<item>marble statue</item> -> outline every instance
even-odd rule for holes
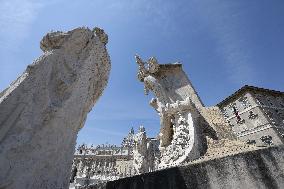
[[[200,123],[202,117],[199,112],[198,108],[203,106],[203,105],[188,79],[182,69],[181,64],[170,64],[164,65],[158,64],[157,59],[153,57],[148,60],[148,62],[143,62],[139,56],[136,56],[136,61],[139,67],[138,72],[138,79],[144,83],[144,88],[146,95],[150,90],[155,96],[155,98],[151,99],[150,104],[157,112],[160,116],[161,128],[159,135],[160,145],[160,161],[158,167],[161,168],[177,165],[189,159],[195,159],[201,156],[204,150],[205,142],[204,144],[205,137],[202,133],[202,126]]]
[[[106,47],[108,40],[107,36],[102,29],[96,28],[93,31],[87,28],[78,28],[67,32],[52,32],[43,37],[40,46],[44,53],[31,64],[27,68],[23,74],[6,89],[0,94],[0,188],[11,189],[23,188],[28,189],[39,188],[43,189],[50,188],[67,188],[69,184],[70,173],[77,136],[78,131],[83,127],[88,113],[102,94],[108,80],[110,69],[110,59]]]

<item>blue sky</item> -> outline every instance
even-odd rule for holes
[[[109,36],[109,42],[107,46],[112,62],[112,68],[109,83],[103,95],[88,116],[85,126],[80,132],[78,138],[78,143],[99,144],[104,143],[119,144],[126,133],[133,127],[137,130],[139,125],[144,125],[149,136],[155,136],[159,130],[159,117],[148,104],[151,96],[144,96],[142,84],[136,78],[137,67],[134,58],[135,53],[141,54],[142,58],[147,59],[151,56],[156,56],[160,63],[181,62],[185,70],[206,106],[214,105],[245,84],[284,91],[284,80],[283,76],[284,64],[284,0],[237,0],[181,0],[177,1],[161,0],[83,0],[77,1],[57,0],[0,0],[0,90],[4,89],[23,72],[27,65],[42,53],[39,47],[39,42],[45,33],[52,30],[68,30],[81,26],[87,26],[91,28],[98,26],[104,29]]]

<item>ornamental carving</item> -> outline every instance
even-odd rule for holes
[[[204,145],[205,136],[201,135],[201,117],[196,106],[202,104],[199,99],[187,77],[183,71],[180,64],[169,64],[163,65],[159,64],[156,58],[152,57],[147,62],[143,62],[137,54],[135,57],[139,68],[137,76],[140,81],[144,83],[145,94],[147,94],[151,91],[156,97],[151,99],[150,104],[157,112],[160,117],[161,130],[158,137],[160,141],[159,149],[160,151],[160,156],[158,168],[162,168],[177,165],[188,160],[196,159],[202,154],[206,144]],[[140,167],[143,167],[143,157],[139,158],[136,158],[138,164],[140,161]]]

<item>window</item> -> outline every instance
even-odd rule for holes
[[[249,107],[251,107],[251,105],[248,100],[246,96],[245,96],[241,98],[240,97],[239,101],[242,105],[244,108],[245,109]]]
[[[244,123],[244,120],[242,120],[236,107],[234,106],[232,107],[235,117],[236,115],[237,121],[237,123],[241,124]]]
[[[250,139],[246,141],[246,144],[256,144],[256,141],[254,140],[250,140]]]
[[[229,120],[228,122],[229,126],[233,127],[234,126]]]
[[[221,108],[221,111],[226,119],[229,118],[228,113],[226,109],[227,108],[223,108],[222,110]]]
[[[259,116],[257,115],[259,114],[254,114],[253,111],[249,111],[249,117],[248,115],[249,119],[254,119]]]
[[[273,144],[272,137],[269,135],[265,135],[267,136],[263,136],[260,138],[262,142],[266,145],[272,145]]]

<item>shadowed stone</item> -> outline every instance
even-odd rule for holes
[[[212,159],[207,161],[198,162],[194,162],[185,166],[176,167],[126,178],[108,182],[105,187],[107,189],[154,189],[158,188],[167,189],[238,189],[279,189],[284,187],[284,166],[283,162],[284,158],[283,154],[284,150],[284,145],[281,146],[273,147],[240,153],[230,156],[225,156],[221,158]],[[87,187],[83,189],[92,189],[92,187]]]

